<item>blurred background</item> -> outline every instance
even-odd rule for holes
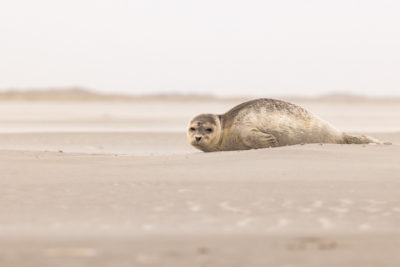
[[[375,0],[299,1],[293,0],[273,1],[251,0],[244,1],[226,0],[189,1],[185,0],[57,0],[1,0],[0,5],[0,91],[83,88],[102,93],[147,94],[190,94],[213,95],[221,97],[244,96],[312,96],[343,94],[382,97],[400,97],[400,17],[398,13],[400,2],[395,0]]]

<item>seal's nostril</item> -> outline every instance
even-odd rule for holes
[[[199,142],[200,141],[202,137],[195,137],[196,141]]]

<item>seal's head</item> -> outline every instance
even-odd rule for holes
[[[189,124],[188,128],[188,132],[187,132],[190,144],[199,149],[205,152],[218,151],[218,144],[220,140],[221,136],[221,124],[219,116],[212,114],[201,114],[192,119]]]

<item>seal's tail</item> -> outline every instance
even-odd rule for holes
[[[371,144],[369,143],[376,144],[380,144],[391,145],[391,143],[389,142],[383,142],[377,139],[367,136],[363,135],[359,136],[354,136],[344,133],[343,135],[344,143],[347,144]]]

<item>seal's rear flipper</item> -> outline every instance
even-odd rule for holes
[[[364,135],[360,136],[354,136],[344,133],[343,135],[344,143],[347,144],[380,144],[391,145],[391,143],[389,142],[382,142],[374,138],[367,136]]]

